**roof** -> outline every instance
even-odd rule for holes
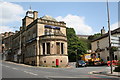
[[[92,42],[102,39],[106,37],[108,37],[108,33],[105,34],[93,40],[92,41]],[[120,33],[120,27],[116,29],[112,31],[111,30],[111,35],[115,34]]]
[[[40,18],[42,18],[43,19],[53,21],[57,21],[57,20],[50,16],[46,15]]]

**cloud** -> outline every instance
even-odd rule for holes
[[[111,30],[113,30],[117,28],[118,28],[118,22],[115,23],[111,25]],[[120,23],[120,22],[119,21],[119,23]]]
[[[60,21],[64,21],[65,22],[67,27],[71,27],[75,29],[76,33],[76,34],[80,34],[84,35],[82,34],[87,35],[93,34],[93,32],[92,27],[86,24],[85,23],[85,18],[80,16],[69,14],[68,15],[64,17],[60,16],[56,17],[56,20]]]
[[[8,26],[0,26],[0,33],[9,32],[13,32],[14,30],[13,26],[12,28]]]
[[[23,15],[25,11],[22,7],[22,6],[12,3],[8,2],[0,2],[1,11],[0,14],[1,15],[0,18],[0,23],[1,21],[4,26],[6,24],[9,23],[16,21],[21,21],[21,15]]]

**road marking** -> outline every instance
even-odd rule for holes
[[[8,68],[11,66],[7,66],[3,65]]]
[[[23,71],[26,73],[34,75],[38,75],[39,74],[31,73],[33,72]]]
[[[18,70],[17,68],[13,68],[11,69]]]
[[[55,80],[53,79],[48,77],[44,77],[49,80]]]

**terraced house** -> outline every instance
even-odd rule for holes
[[[109,53],[109,40],[108,33],[105,33],[105,29],[103,28],[101,31],[102,36],[97,38],[93,40],[91,44],[92,50],[94,52],[96,52],[96,56],[102,59],[106,62],[110,60]],[[112,59],[115,60],[119,60],[120,58],[120,27],[116,29],[111,31],[111,45],[112,47],[116,47],[117,48],[117,52],[116,50],[113,54],[112,52]]]
[[[26,16],[22,19],[22,26],[20,27],[20,31],[16,31],[12,37],[12,42],[11,40],[12,45],[11,47],[12,51],[11,61],[13,61],[27,64],[39,66],[54,66],[56,65],[56,61],[58,62],[59,66],[67,66],[68,64],[67,47],[66,29],[66,23],[62,22],[64,21],[59,21],[59,22],[50,16],[45,16],[38,18],[38,12],[36,11],[29,10],[26,12]],[[6,41],[2,41],[6,48],[7,47],[5,43],[4,42]]]

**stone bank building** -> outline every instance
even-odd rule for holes
[[[64,21],[59,21],[59,22],[50,16],[45,16],[38,18],[38,13],[39,12],[30,10],[26,12],[26,16],[22,19],[22,26],[20,27],[20,31],[16,31],[16,32],[6,38],[3,38],[3,54],[6,54],[9,59],[8,58],[5,60],[8,60],[21,63],[38,66],[56,66],[56,59],[59,63],[59,66],[67,66],[68,64],[67,44],[66,29],[66,23],[62,22]],[[8,38],[9,37],[10,39],[11,40],[7,41],[7,43],[6,45],[6,41]],[[7,46],[9,43],[10,45],[9,47]],[[5,37],[5,35],[2,36]]]

